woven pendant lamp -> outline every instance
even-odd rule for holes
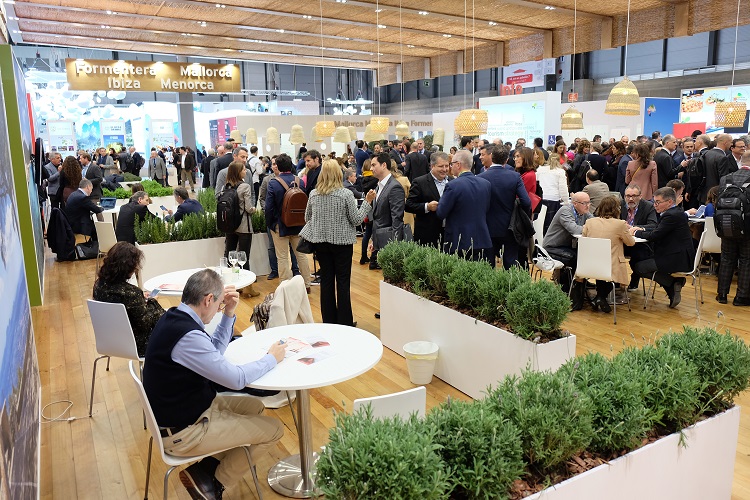
[[[266,144],[280,144],[280,136],[278,130],[274,127],[269,127],[266,132]]]
[[[235,143],[243,143],[242,136],[239,130],[231,130],[230,135],[230,139],[234,139]]]
[[[611,91],[607,100],[604,113],[606,114],[628,116],[635,116],[640,115],[640,98],[636,86],[625,76]]]
[[[399,121],[396,126],[395,133],[397,138],[400,139],[411,136],[411,132],[407,123],[403,121]]]
[[[301,125],[296,124],[291,127],[290,134],[290,143],[294,145],[298,145],[306,142],[303,129]]]
[[[444,129],[440,128],[436,128],[433,132],[433,145],[444,146],[445,142],[445,133]]]
[[[318,136],[322,138],[328,137],[332,137],[335,131],[336,127],[334,121],[326,120],[316,122],[315,128]]]
[[[488,123],[488,114],[486,110],[476,109],[466,109],[461,111],[454,121],[455,132],[463,136],[479,136],[487,133]]]
[[[382,116],[373,116],[370,121],[370,125],[373,133],[384,134],[388,132],[389,127],[390,123],[388,117]]]
[[[323,141],[323,138],[318,135],[317,128],[314,126],[311,131],[311,141],[314,142],[319,143]]]
[[[258,138],[256,130],[253,128],[248,128],[246,132],[246,144],[258,144]]]
[[[720,127],[737,128],[743,125],[746,117],[747,109],[747,104],[745,100],[738,100],[734,101],[717,103],[715,107],[715,126]]]
[[[357,135],[356,128],[353,126],[349,126],[348,129],[351,141],[356,141],[357,139]]]
[[[584,128],[583,121],[583,114],[574,107],[576,106],[570,106],[565,113],[561,115],[561,129],[566,130],[576,130]]]
[[[364,137],[363,138],[364,142],[368,142],[367,143],[379,140],[380,135],[372,130],[372,126],[373,125],[369,124],[365,127]]]
[[[336,127],[332,140],[333,142],[342,143],[347,143],[351,141],[351,137],[350,137],[348,128],[344,126]]]

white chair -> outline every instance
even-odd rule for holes
[[[364,407],[370,405],[372,409],[372,413],[373,417],[378,418],[388,417],[398,415],[404,419],[408,419],[411,414],[416,413],[419,418],[425,417],[426,401],[426,388],[423,386],[412,389],[396,393],[368,398],[362,398],[354,400],[353,405],[353,411],[355,412]]]
[[[162,459],[169,468],[165,474],[163,488],[164,496],[164,500],[168,499],[168,483],[169,477],[174,469],[181,465],[200,460],[207,457],[237,447],[227,448],[220,448],[208,453],[201,455],[185,457],[180,457],[169,454],[165,452],[161,436],[160,429],[157,423],[144,388],[135,368],[134,361],[130,361],[130,372],[137,389],[140,402],[146,418],[147,427],[151,435],[149,442],[149,447],[146,476],[146,483],[144,491],[144,500],[147,500],[150,477],[151,459],[154,441],[157,442],[159,451]],[[256,468],[252,461],[250,453],[250,448],[251,444],[240,445],[244,449],[248,460],[259,499],[263,499],[257,476]]]
[[[542,205],[542,207],[539,213],[532,223],[535,231],[533,239],[535,245],[543,245],[544,231],[544,224],[548,208],[546,205]]]
[[[701,260],[702,260],[704,254],[721,254],[721,238],[716,234],[714,221],[713,217],[705,217],[704,229],[705,239],[702,251]],[[710,267],[712,272],[714,263],[713,259],[711,259]]]
[[[100,258],[106,255],[109,250],[117,243],[113,222],[103,222],[96,220],[94,220],[95,227],[99,245],[99,253],[97,254],[96,265],[97,274],[100,264]]]
[[[564,262],[552,258],[540,243],[536,245],[537,256],[532,259],[532,264],[534,268],[532,277],[535,281],[537,277],[541,278],[543,271],[553,272],[559,270],[562,272],[567,269],[570,276],[571,272],[571,268],[565,266]],[[572,280],[572,276],[568,277]]]
[[[107,358],[107,370],[109,370],[110,357],[116,357],[140,361],[144,359],[139,358],[136,344],[125,306],[120,303],[110,303],[93,300],[87,300],[88,307],[95,336],[97,353],[101,355],[94,360],[89,411],[89,417],[92,417],[93,399],[97,364],[100,359]]]
[[[578,241],[577,266],[575,276],[577,278],[583,278],[594,279],[603,281],[612,282],[612,291],[614,297],[616,287],[612,277],[612,263],[609,257],[611,254],[611,240],[604,238],[580,237]],[[616,325],[616,300],[613,301],[614,321]],[[626,300],[630,309],[629,299],[626,291]]]

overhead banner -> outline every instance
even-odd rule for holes
[[[740,134],[748,132],[747,118],[742,126],[735,129],[724,130],[724,128],[715,124],[715,113],[717,104],[730,101],[741,100],[747,101],[750,91],[750,85],[737,85],[733,87],[713,87],[701,89],[682,89],[681,93],[680,114],[679,122],[684,124],[689,123],[705,124],[705,133],[711,134],[723,132]],[[701,128],[696,125],[696,129]]]
[[[239,66],[232,64],[174,63],[170,62],[90,60],[67,58],[66,63],[66,71],[69,90],[76,91],[121,90],[136,90],[154,92],[241,92],[241,84]]]
[[[503,70],[504,84],[509,86],[518,85],[524,88],[531,87],[539,87],[545,85],[545,74],[555,74],[555,59],[545,59],[538,61],[533,61],[510,65]]]
[[[125,142],[126,131],[125,128],[125,121],[121,120],[100,120],[100,128],[102,139],[102,144],[108,148],[118,146],[123,149]]]
[[[48,136],[50,151],[63,153],[64,152],[74,153],[76,143],[74,122],[67,120],[48,120],[47,123]]]
[[[159,120],[153,119],[151,122],[151,144],[155,146],[165,147],[170,146],[174,147],[175,143],[174,138],[174,122],[171,120]]]

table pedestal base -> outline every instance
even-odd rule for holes
[[[321,494],[315,487],[315,479],[316,471],[315,464],[319,457],[317,453],[313,453],[313,466],[309,472],[311,477],[312,489],[305,488],[303,481],[303,476],[301,468],[300,454],[290,456],[280,461],[269,470],[268,475],[268,482],[272,489],[278,493],[287,497],[296,498],[309,498]]]

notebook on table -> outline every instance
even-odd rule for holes
[[[106,210],[115,208],[116,204],[117,198],[111,197],[104,197],[106,198],[101,198],[100,202],[100,206],[104,209]]]

